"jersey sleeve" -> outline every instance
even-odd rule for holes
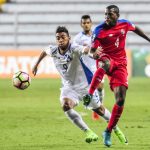
[[[92,37],[92,44],[91,49],[98,49],[96,48],[101,47],[101,45],[99,37],[101,33],[102,29],[103,30],[105,23],[106,22],[103,22],[100,24],[94,29]]]
[[[86,46],[76,45],[72,45],[72,49],[76,54],[77,52],[80,56],[84,53],[84,49],[86,48]]]
[[[47,55],[52,56],[53,54],[53,50],[54,52],[55,47],[51,45],[50,45],[43,50],[45,51]]]
[[[128,31],[134,31],[135,29],[135,25],[129,21],[127,21],[128,27]]]

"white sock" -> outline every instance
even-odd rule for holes
[[[65,112],[65,113],[68,118],[78,127],[82,130],[87,131],[85,130],[89,130],[88,126],[86,124],[82,119],[82,118],[79,113],[78,113],[73,109],[71,109]]]
[[[102,89],[102,91],[97,90],[100,98],[101,103],[103,103],[104,97],[104,89]]]
[[[102,117],[107,121],[105,122],[109,122],[111,115],[111,114],[108,109],[105,108],[105,111],[103,116],[100,117]]]

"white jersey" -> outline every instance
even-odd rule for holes
[[[61,76],[63,86],[68,87],[70,87],[74,89],[83,89],[87,87],[90,83],[93,75],[91,70],[86,66],[84,64],[81,59],[80,59],[83,54],[84,50],[85,47],[77,45],[70,44],[65,54],[64,55],[60,54],[58,46],[55,46],[51,45],[47,48],[44,50],[48,56],[49,54],[53,59],[56,68]]]
[[[78,45],[87,46],[91,47],[91,43],[92,35],[90,36],[91,35],[87,35],[83,32],[79,32],[75,37],[73,41],[73,44]],[[96,72],[96,61],[92,58],[91,58],[87,55],[83,55],[81,58],[86,66],[90,68],[94,74],[95,70]]]
[[[79,32],[75,37],[73,41],[73,43],[78,45],[87,46],[91,47],[91,42],[92,34],[91,36],[89,35],[84,34],[84,32]]]

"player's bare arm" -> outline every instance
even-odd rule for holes
[[[89,54],[93,59],[98,59],[100,55],[100,54],[103,49],[100,45],[97,49],[95,48],[91,48]]]
[[[39,64],[46,55],[47,55],[45,51],[43,51],[40,55],[37,61],[33,67],[32,72],[34,75],[35,76],[37,72],[38,66]]]
[[[134,32],[135,33],[140,36],[144,38],[145,39],[150,42],[150,38],[138,27],[136,25]]]
[[[87,55],[87,53],[90,57],[95,59],[96,57],[97,59],[97,55],[95,51],[95,53],[91,53],[90,50],[90,48],[86,46],[87,47],[84,47],[83,51],[84,52],[82,53]]]
[[[85,54],[87,54],[94,59],[98,59],[99,49],[95,49],[97,50],[93,53],[92,54],[90,50],[92,50],[88,47],[84,47],[83,52]]]

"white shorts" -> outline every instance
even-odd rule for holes
[[[83,96],[86,94],[87,94],[88,90],[87,88],[85,89],[80,89],[76,90],[71,88],[72,87],[64,87],[62,88],[61,89],[60,99],[62,105],[63,104],[63,100],[64,98],[68,98],[72,100],[77,106],[81,100],[82,101]],[[99,107],[100,107],[101,104],[99,96],[97,90],[96,90],[93,95],[92,100],[88,106],[87,108],[90,109],[95,109]]]

